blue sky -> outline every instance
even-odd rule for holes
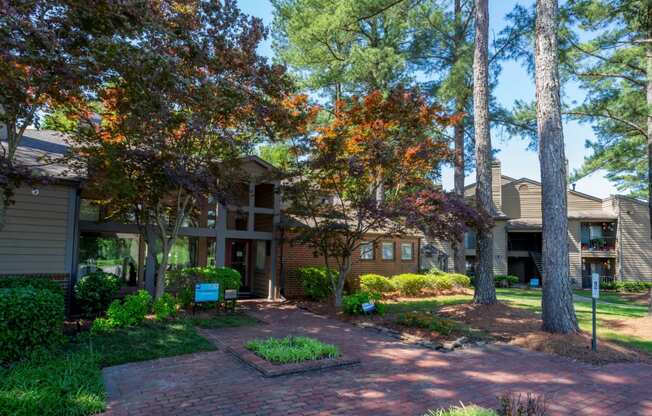
[[[502,161],[502,173],[516,178],[525,177],[538,180],[540,176],[538,154],[527,150],[527,143],[517,138],[510,138],[503,135],[498,131],[493,131],[492,136],[493,147],[499,150],[498,158]],[[533,100],[535,93],[534,82],[519,62],[505,62],[498,84],[494,92],[496,99],[506,107],[510,107],[517,99],[529,101]],[[590,151],[584,147],[585,140],[594,138],[590,125],[567,121],[564,125],[564,132],[566,147],[566,154],[571,171],[580,167],[584,158]],[[576,183],[576,190],[603,198],[618,192],[615,188],[604,176],[604,172],[599,171]],[[490,16],[490,35],[499,32],[505,24],[504,18],[515,4],[531,5],[535,1],[497,0],[489,0]],[[272,6],[268,0],[238,0],[239,5],[244,13],[262,18],[266,25],[270,25],[272,18]],[[443,184],[446,189],[452,189],[452,169],[445,169],[442,176]],[[569,99],[579,101],[583,99],[582,91],[576,88],[569,88],[566,92]],[[271,42],[269,38],[260,48],[260,53],[270,57],[274,54],[270,46]],[[467,179],[467,183],[474,182],[475,174],[473,171]]]

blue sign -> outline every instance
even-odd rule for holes
[[[539,279],[537,278],[531,278],[530,281],[530,286],[533,287],[539,287]]]
[[[214,302],[219,300],[219,283],[202,283],[195,286],[195,303],[206,302]]]
[[[366,314],[374,312],[375,310],[376,309],[374,304],[370,303],[363,303],[361,306],[364,313]]]

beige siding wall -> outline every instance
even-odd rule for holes
[[[569,220],[568,224],[569,232],[569,274],[570,278],[575,280],[576,284],[581,285],[582,272],[581,267],[581,220]]]
[[[507,274],[508,267],[507,264],[507,242],[506,221],[496,221],[493,231],[494,269],[494,274],[498,275]]]
[[[620,277],[625,280],[652,279],[652,242],[650,235],[649,215],[646,205],[637,202],[628,198],[618,198],[619,214],[618,224],[620,237],[619,242],[618,252],[620,264]]]
[[[602,211],[603,205],[602,201],[600,201],[588,198],[569,192],[568,195],[568,211]]]
[[[30,187],[22,187],[17,190],[14,198],[16,203],[8,208],[6,225],[0,232],[0,274],[59,274],[68,273],[69,265],[65,265],[68,232],[69,197],[71,190],[68,186],[39,186],[39,196],[33,196]]]
[[[510,218],[520,218],[521,216],[520,197],[517,188],[514,183],[509,183],[502,186],[502,209],[505,214]]]

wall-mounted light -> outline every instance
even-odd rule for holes
[[[31,192],[33,196],[39,196],[40,192],[41,191],[37,188],[32,188]]]

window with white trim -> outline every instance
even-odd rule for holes
[[[373,260],[374,258],[374,251],[373,242],[363,242],[360,246],[360,258],[363,260]]]
[[[382,243],[382,259],[385,260],[394,260],[394,242],[388,241],[390,242],[386,241]]]
[[[412,260],[413,258],[413,244],[411,243],[401,243],[401,260]]]

